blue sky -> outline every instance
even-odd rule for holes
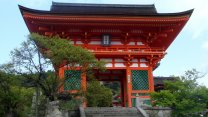
[[[154,71],[154,75],[157,76],[183,75],[184,71],[194,68],[204,73],[208,73],[208,16],[207,9],[208,0],[72,0],[74,1],[68,0],[53,0],[57,2],[69,2],[74,3],[72,2],[83,3],[91,3],[124,4],[155,4],[157,11],[161,13],[166,12],[166,13],[177,12],[183,11],[191,9],[195,9],[193,14],[192,14],[191,18],[184,28],[175,40],[168,49],[167,52],[168,54],[162,59],[160,67]],[[1,36],[0,41],[1,39],[0,50],[0,64],[8,62],[10,58],[10,51],[19,46],[21,42],[25,41],[29,32],[23,20],[17,5],[19,4],[30,8],[44,10],[49,10],[52,0],[2,0],[0,2],[0,12],[1,16],[0,21],[0,26],[1,31],[0,32]],[[207,86],[208,86],[208,74],[207,76],[199,80],[199,82]]]

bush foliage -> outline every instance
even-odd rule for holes
[[[1,117],[8,116],[17,116],[23,117],[27,116],[30,111],[31,104],[32,102],[32,98],[34,91],[34,89],[30,88],[22,87],[20,81],[21,83],[22,78],[18,76],[10,74],[5,73],[1,71],[0,72],[0,115]]]
[[[170,107],[173,109],[173,116],[180,117],[189,117],[197,115],[202,112],[206,110],[208,106],[208,88],[205,87],[197,84],[197,79],[201,77],[200,75],[199,77],[199,72],[194,69],[186,72],[184,76],[180,77],[176,77],[174,81],[166,81],[165,84],[165,90],[163,90],[159,92],[155,92],[151,94],[151,99],[154,101],[153,106],[157,106]]]
[[[112,106],[112,94],[111,89],[108,88],[100,84],[100,82],[96,80],[93,80],[88,83],[87,92],[86,99],[87,97],[87,105],[90,107],[108,107]]]

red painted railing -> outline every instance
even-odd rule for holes
[[[152,48],[139,48],[123,47],[124,48],[120,47],[91,47],[93,48],[87,47],[88,50],[94,53],[104,53],[108,52],[113,53],[156,53],[165,54],[165,53],[164,49]]]

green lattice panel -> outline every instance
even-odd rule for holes
[[[148,76],[148,71],[146,70],[134,70],[130,71],[132,72],[132,90],[148,90],[149,89]]]
[[[64,90],[79,90],[80,89],[81,81],[81,71],[73,70],[65,70],[64,74],[66,79],[67,78],[68,78],[64,85]]]

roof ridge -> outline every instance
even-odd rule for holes
[[[71,3],[57,2],[53,2],[52,0],[52,6],[90,6],[94,7],[92,6],[97,7],[95,6],[99,7],[103,7],[101,6],[106,7],[142,7],[155,8],[155,4],[107,4],[93,3]]]

